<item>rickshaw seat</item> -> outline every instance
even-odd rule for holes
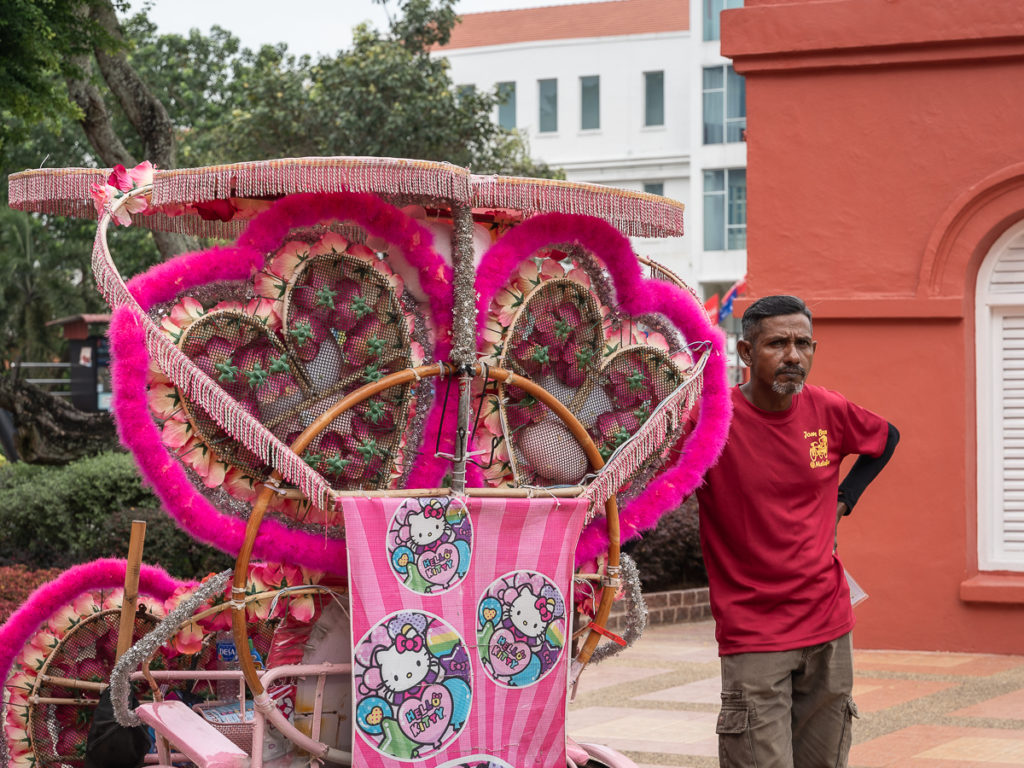
[[[249,763],[249,756],[204,719],[181,701],[142,703],[135,711],[142,721],[153,728],[157,734],[166,738],[199,768],[245,768]]]

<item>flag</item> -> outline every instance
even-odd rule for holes
[[[718,320],[719,300],[719,295],[716,293],[705,302],[703,306],[709,318],[713,324],[717,324]]]
[[[733,303],[735,298],[746,291],[746,274],[741,279],[734,284],[726,293],[723,298],[721,304],[718,314],[718,322],[720,323],[733,312]]]

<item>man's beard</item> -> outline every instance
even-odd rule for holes
[[[777,370],[776,376],[783,375],[797,375],[801,377],[798,381],[781,381],[777,378],[773,381],[772,388],[773,392],[780,395],[789,395],[798,394],[802,391],[807,371],[800,366],[789,366]]]
[[[772,387],[773,392],[780,395],[788,395],[799,394],[802,390],[804,386],[804,381],[792,382],[783,382],[777,380],[773,382]]]

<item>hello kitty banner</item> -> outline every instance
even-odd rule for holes
[[[412,764],[426,768],[563,768],[565,764],[565,716],[574,552],[588,504],[577,499],[346,498],[344,504],[352,608],[354,712],[353,764],[370,768],[398,768]]]

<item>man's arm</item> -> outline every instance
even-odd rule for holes
[[[850,514],[850,513],[865,489],[876,477],[889,461],[899,440],[900,436],[896,428],[889,422],[886,444],[881,454],[876,457],[865,455],[860,455],[847,475],[840,484],[838,491],[838,502],[837,517]]]

